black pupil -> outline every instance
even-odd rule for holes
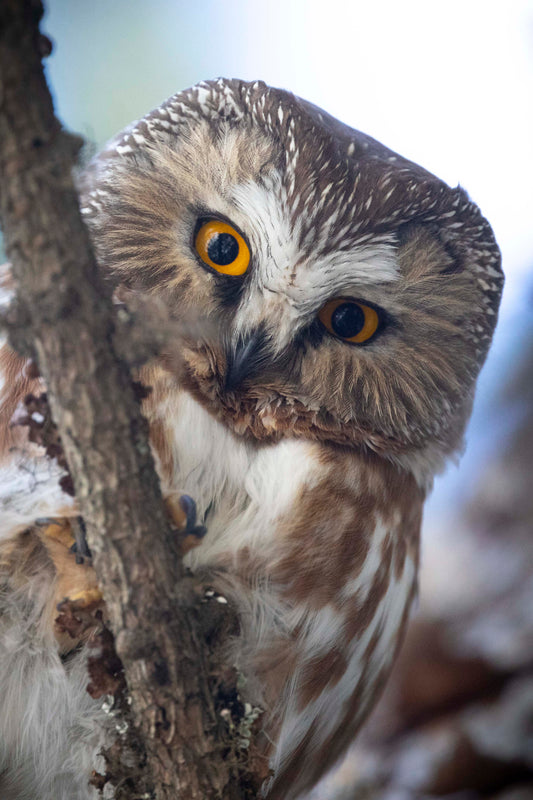
[[[217,233],[210,238],[207,248],[207,252],[210,260],[214,263],[220,266],[226,266],[232,264],[236,259],[239,253],[239,245],[237,239],[232,235],[228,233]]]
[[[359,334],[363,327],[365,322],[365,317],[363,311],[358,304],[345,302],[338,306],[333,313],[331,319],[331,326],[336,335],[343,338],[351,338]]]

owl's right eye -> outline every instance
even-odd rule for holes
[[[203,221],[196,234],[194,243],[196,251],[203,262],[216,271],[222,274],[232,276],[239,276],[245,274],[250,262],[250,251],[246,242],[240,233],[228,223],[215,219]]]
[[[330,334],[348,343],[359,345],[370,341],[378,331],[381,321],[378,311],[374,308],[364,303],[348,298],[337,298],[327,302],[319,311],[318,316],[320,321]]]

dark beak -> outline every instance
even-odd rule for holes
[[[263,369],[267,363],[267,338],[263,331],[257,331],[239,340],[227,350],[227,368],[225,380],[225,389],[231,391],[241,385],[246,379],[255,375]]]

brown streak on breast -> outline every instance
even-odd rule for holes
[[[369,709],[374,707],[376,701],[383,689],[389,674],[392,665],[388,664],[385,668],[379,669],[373,674],[369,674],[370,667],[364,671],[345,707],[344,712],[339,719],[339,724],[334,731],[323,743],[321,751],[330,764],[334,763],[336,754],[343,751],[352,740],[359,729]]]
[[[414,592],[414,586],[409,595],[394,639],[391,643],[391,653],[386,665],[380,667],[373,664],[372,657],[380,640],[380,636],[378,632],[373,635],[364,653],[362,674],[349,699],[338,727],[334,733],[324,744],[323,749],[327,752],[336,748],[343,749],[346,743],[352,740],[363,721],[369,708],[373,708],[377,699],[382,691],[403,640]],[[363,695],[366,690],[366,695],[363,703]]]
[[[347,639],[350,641],[355,638],[360,638],[374,619],[380,603],[387,591],[390,582],[390,578],[392,559],[392,548],[381,563],[375,575],[372,583],[365,600],[359,607],[355,606],[352,612],[347,615],[345,629]]]
[[[369,547],[372,528],[372,503],[369,497],[359,498],[339,486],[335,477],[326,478],[318,487],[303,489],[299,502],[291,508],[291,516],[283,533],[283,541],[279,543],[280,556],[271,571],[273,579],[283,587],[283,596],[293,602],[303,602],[321,607],[335,599],[339,589],[349,577],[360,570],[365,560]]]
[[[286,796],[286,788],[299,784],[299,789],[308,788],[313,785],[313,778],[307,779],[308,770],[314,761],[308,762],[311,743],[313,735],[313,729],[309,728],[292,753],[290,758],[276,774],[275,781],[268,794],[269,800],[283,800]],[[314,770],[322,775],[322,764]],[[306,777],[303,787],[301,782],[304,774]]]
[[[391,663],[372,674],[369,661],[343,709],[332,709],[332,713],[338,714],[337,722],[332,733],[322,741],[319,749],[313,749],[311,757],[313,727],[309,730],[280,772],[276,775],[276,782],[272,794],[272,798],[283,798],[283,787],[294,782],[299,784],[299,792],[310,787],[331,768],[353,740],[368,713],[369,709],[373,708],[386,683],[391,667]]]
[[[286,520],[280,520],[281,537],[277,543],[279,556],[271,568],[271,578],[280,585],[282,595],[287,601],[321,607],[328,603],[344,607],[347,600],[340,595],[347,582],[357,577],[364,565],[378,521],[390,527],[382,546],[380,569],[376,575],[365,606],[357,616],[363,620],[383,595],[393,564],[396,577],[401,575],[407,552],[417,564],[419,532],[423,495],[412,477],[377,457],[360,457],[353,453],[336,452],[332,447],[328,452],[329,465],[324,461],[325,476],[318,486],[304,488]]]
[[[310,661],[306,667],[305,674],[299,686],[297,710],[301,711],[310,703],[321,695],[324,690],[334,687],[342,678],[347,668],[348,664],[346,657],[339,648],[334,647],[324,655]]]
[[[340,718],[332,734],[321,744],[320,751],[311,758],[312,736],[311,732],[301,741],[277,778],[273,796],[287,783],[302,781],[308,786],[333,763],[353,738],[386,681],[396,652],[403,637],[415,586],[407,590],[405,607],[388,647],[388,656],[385,662],[376,662],[376,651],[382,636],[378,615],[391,581],[401,579],[408,553],[416,565],[418,558],[418,542],[423,494],[412,477],[380,459],[371,457],[358,465],[355,455],[326,451],[323,458],[326,477],[317,488],[304,491],[293,513],[300,524],[289,525],[284,541],[286,548],[284,557],[273,572],[273,578],[284,585],[283,596],[286,601],[311,604],[315,607],[335,602],[345,621],[343,634],[330,652],[304,665],[304,677],[299,686],[298,707],[300,711],[341,680],[348,667],[347,644],[361,638],[373,621],[377,619],[376,629],[361,655],[361,671],[351,694],[342,709],[331,709]],[[345,596],[341,605],[338,592],[349,580],[357,577],[364,564],[378,518],[388,529],[381,544],[379,563],[369,585],[363,585],[350,602]],[[313,763],[321,765],[303,778],[299,771]],[[352,517],[343,526],[334,524],[342,517],[341,507]],[[357,595],[363,593],[363,598],[358,607]]]

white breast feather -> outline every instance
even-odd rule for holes
[[[190,494],[196,501],[200,518],[208,512],[207,524],[208,532],[201,546],[193,550],[187,557],[187,563],[193,567],[213,564],[220,553],[234,553],[246,546],[253,548],[255,552],[271,552],[276,533],[276,520],[288,512],[302,488],[314,486],[320,478],[320,468],[316,458],[317,445],[301,440],[283,440],[276,444],[260,448],[248,444],[234,435],[199,405],[192,397],[185,393],[179,396],[173,415],[173,449],[178,468],[173,485],[164,487],[168,491]]]

